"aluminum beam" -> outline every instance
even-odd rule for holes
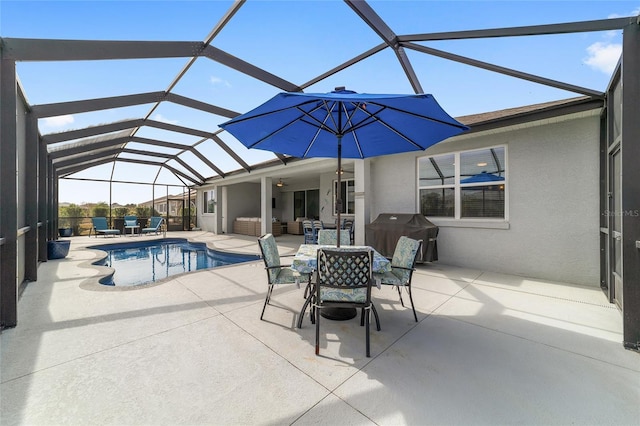
[[[64,132],[48,134],[41,137],[46,144],[52,144],[57,143],[94,136],[102,134],[114,132],[126,129],[132,129],[144,124],[144,120],[140,119],[134,119],[111,123],[103,125],[93,126],[81,129]]]
[[[25,220],[26,224],[30,229],[25,236],[25,280],[32,281],[37,281],[38,259],[38,224],[39,202],[38,191],[39,153],[40,145],[38,135],[37,118],[31,113],[27,113],[25,122],[26,126],[25,138],[26,140],[26,149],[25,154],[29,165],[25,171],[25,202]]]
[[[2,38],[7,53],[7,57],[16,61],[70,61],[93,60],[134,59],[143,59],[187,57],[198,56],[204,46],[203,42],[175,41],[114,41],[92,40],[64,40],[42,39]]]
[[[49,201],[48,190],[48,167],[49,161],[47,155],[47,147],[42,142],[38,135],[38,144],[39,148],[38,153],[39,158],[38,165],[39,170],[38,179],[38,220],[40,225],[38,229],[38,239],[39,243],[38,252],[38,257],[39,261],[47,261],[47,245],[48,217],[47,210]]]
[[[618,30],[623,29],[625,26],[633,23],[635,19],[634,17],[621,18],[554,24],[493,29],[430,33],[398,36],[398,41],[403,42],[426,41],[451,40],[486,38],[527,36],[546,35]]]
[[[0,248],[0,329],[17,326],[17,298],[18,294],[17,271],[17,199],[16,195],[17,181],[17,126],[16,122],[17,104],[17,83],[15,61],[5,56],[4,45],[0,53],[0,187],[6,188],[0,200],[0,237],[5,239]]]
[[[598,98],[604,100],[604,93],[582,87],[569,84],[531,74],[526,73],[469,58],[420,45],[412,43],[403,43],[406,47],[417,51],[450,60],[502,74],[564,90]]]
[[[622,196],[622,212],[618,212],[622,217],[622,264],[623,296],[622,305],[624,346],[631,349],[640,350],[640,196],[640,169],[637,162],[640,157],[640,125],[638,121],[640,114],[640,49],[640,16],[636,22],[625,27],[623,35],[622,70],[622,140],[621,144]]]
[[[221,64],[273,86],[279,88],[284,91],[295,92],[301,91],[300,87],[260,68],[219,49],[212,46],[206,46],[203,50],[202,55]]]
[[[367,2],[363,1],[356,1],[344,0],[349,6],[372,30],[378,34],[388,46],[392,48],[412,87],[415,93],[424,93],[422,87],[407,55],[402,46],[399,45],[397,36],[378,14],[371,8]]]
[[[387,46],[385,43],[381,43],[381,44],[363,53],[324,73],[305,83],[300,86],[301,90],[303,90],[345,69],[387,48]]]
[[[107,109],[125,107],[150,103],[159,102],[165,99],[165,93],[160,91],[144,93],[103,98],[90,99],[75,101],[47,104],[35,105],[31,107],[33,113],[39,118],[55,116],[78,113],[82,113]]]

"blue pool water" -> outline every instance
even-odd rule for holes
[[[238,263],[258,260],[260,256],[228,253],[208,249],[204,243],[191,243],[184,239],[178,239],[174,238],[140,242],[120,243],[91,246],[87,248],[105,251],[108,255],[93,264],[107,266],[116,269],[114,273],[100,280],[100,284],[115,286],[133,286],[155,282],[171,276],[197,270],[213,268]]]

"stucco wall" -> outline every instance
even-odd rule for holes
[[[417,211],[416,157],[505,144],[507,145],[509,218],[508,229],[472,228],[457,226],[446,226],[436,218],[429,219],[440,226],[438,241],[439,262],[537,278],[594,286],[599,286],[599,116],[591,116],[564,121],[559,120],[516,130],[466,137],[456,142],[441,143],[423,153],[398,155],[376,158],[372,163],[372,221],[380,213],[389,212],[400,213]]]

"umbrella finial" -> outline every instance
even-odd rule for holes
[[[338,86],[340,87],[336,87],[335,86],[334,91],[339,92],[337,91],[342,91],[346,90],[346,87],[344,86]]]

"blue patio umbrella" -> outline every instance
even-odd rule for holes
[[[314,157],[338,158],[337,171],[341,170],[341,158],[364,158],[426,149],[440,141],[464,132],[468,127],[460,123],[447,114],[430,94],[407,95],[403,94],[361,94],[338,87],[331,93],[305,93],[289,92],[281,93],[254,109],[219,126],[229,132],[248,148],[260,149],[301,158]],[[341,210],[341,176],[338,172],[338,187],[336,197],[337,223],[340,223]],[[338,247],[340,238],[338,225]]]

